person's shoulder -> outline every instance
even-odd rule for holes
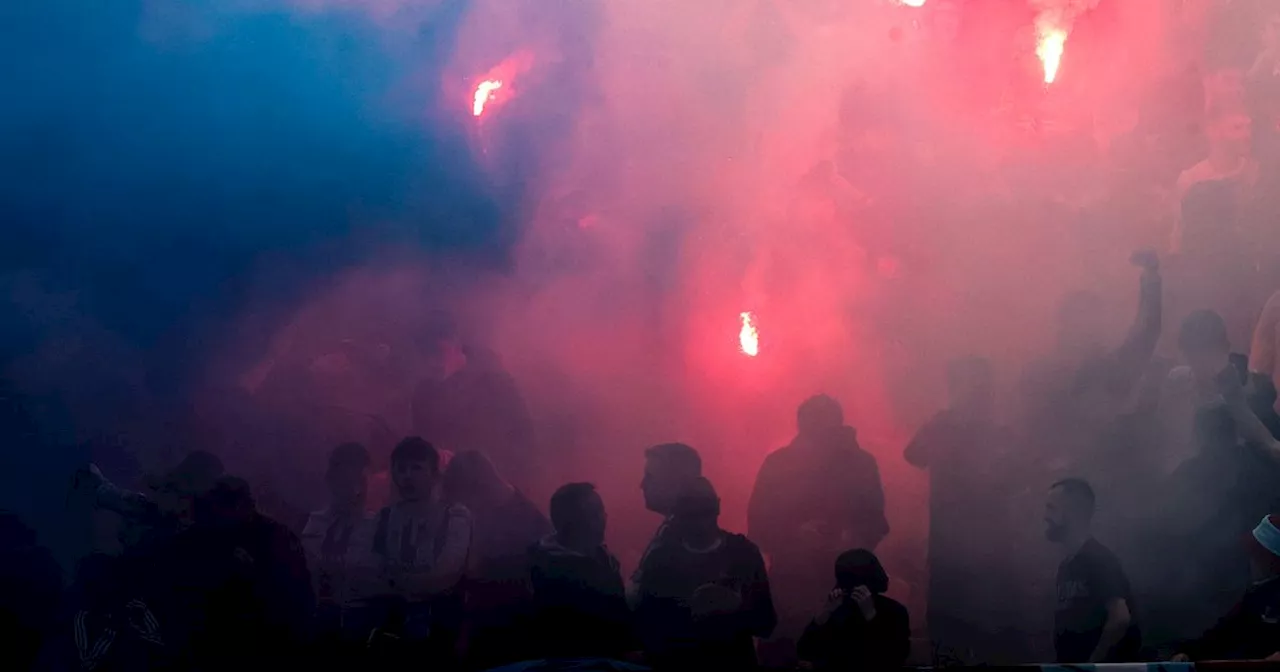
[[[762,553],[758,545],[743,534],[737,533],[726,533],[724,549],[742,557],[755,556],[763,557]]]
[[[1120,561],[1113,551],[1103,544],[1095,539],[1090,539],[1076,555],[1076,559],[1096,567],[1120,568]]]
[[[876,609],[893,617],[905,619],[909,618],[909,611],[906,606],[894,599],[882,594],[876,596]]]

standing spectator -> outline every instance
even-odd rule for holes
[[[1008,559],[1012,552],[1008,539],[1010,487],[1001,468],[1013,445],[1012,432],[998,424],[994,416],[994,385],[990,364],[983,358],[968,358],[951,363],[947,374],[950,406],[930,419],[917,433],[903,453],[907,463],[930,472],[929,541],[928,630],[933,643],[946,658],[970,662],[996,662],[1002,652],[995,635],[1008,625],[1006,617],[1011,589]],[[976,519],[986,523],[976,529],[971,523]]]
[[[456,454],[468,450],[478,450],[491,458],[501,472],[517,479],[518,484],[527,488],[537,482],[534,427],[525,401],[514,379],[503,367],[496,353],[473,344],[464,344],[456,326],[446,317],[442,317],[419,341],[426,376],[417,386],[412,395],[412,411],[414,431],[423,436],[428,436],[441,447]]]
[[[677,498],[695,481],[701,477],[702,465],[700,456],[694,448],[682,443],[668,443],[654,446],[648,449],[645,456],[645,470],[641,485],[646,509],[664,517],[643,553],[631,580],[633,590],[641,581],[645,560],[654,549],[665,541],[670,528],[671,517]]]
[[[1235,106],[1212,109],[1208,127],[1209,150],[1206,157],[1181,173],[1177,181],[1177,199],[1180,213],[1185,213],[1188,206],[1187,198],[1197,185],[1210,184],[1223,185],[1228,191],[1236,210],[1251,197],[1259,178],[1259,165],[1252,153],[1252,120],[1247,111]],[[1182,214],[1174,231],[1172,250],[1196,253],[1216,250],[1225,241],[1238,239],[1238,232],[1220,227],[1204,229],[1213,223],[1201,217],[1190,218]]]
[[[618,562],[603,544],[607,519],[603,501],[590,483],[572,483],[559,488],[551,499],[551,516],[556,531],[530,548],[530,577],[533,601],[530,626],[527,630],[529,658],[566,658],[599,657],[618,659],[636,648],[631,627],[631,619]]]
[[[842,549],[853,547],[874,549],[890,530],[885,516],[883,491],[876,459],[858,445],[855,429],[845,425],[842,408],[833,398],[821,394],[805,401],[797,412],[798,434],[791,444],[769,455],[760,469],[748,507],[748,533],[771,558],[770,578],[779,588],[780,636],[795,639],[809,620],[811,608],[830,591],[825,577]]]
[[[450,461],[443,478],[444,498],[446,502],[465,506],[472,516],[474,528],[467,575],[465,579],[467,645],[471,664],[486,668],[505,661],[510,652],[504,643],[517,635],[514,630],[519,609],[525,601],[528,566],[528,549],[551,531],[551,525],[531,501],[502,478],[487,458],[477,451],[465,451]]]
[[[373,624],[367,623],[368,611],[363,591],[375,577],[376,566],[372,550],[374,525],[365,508],[367,496],[371,457],[363,445],[356,443],[338,445],[330,454],[325,479],[330,495],[329,507],[311,513],[301,535],[318,598],[318,634],[325,645],[323,654],[330,663],[355,655],[362,648]]]
[[[721,502],[707,479],[699,478],[678,498],[673,510],[666,538],[645,557],[638,591],[637,624],[651,664],[658,669],[690,670],[701,669],[752,669],[757,663],[753,637],[768,637],[777,623],[764,561],[758,548],[744,536],[726,532],[717,525]]]
[[[1059,663],[1086,663],[1126,662],[1135,660],[1142,642],[1134,619],[1130,586],[1118,559],[1105,547],[1093,538],[1090,531],[1095,508],[1095,497],[1090,485],[1081,479],[1067,479],[1052,485],[1046,506],[1046,537],[1061,548],[1064,558],[1058,569],[1056,581],[1057,607],[1055,614],[1055,649]]]
[[[799,642],[799,657],[821,670],[897,670],[903,666],[910,652],[910,628],[908,610],[900,603],[884,595],[888,588],[888,576],[876,556],[869,551],[859,549],[842,553],[835,564],[836,585],[818,614],[808,626]]]
[[[396,663],[421,665],[425,662],[447,668],[454,663],[462,609],[462,599],[459,589],[466,567],[471,544],[472,526],[470,513],[463,505],[443,503],[438,487],[440,479],[440,456],[432,445],[419,437],[410,437],[401,441],[391,453],[392,478],[399,501],[379,512],[375,529],[373,549],[382,567],[380,599],[382,625],[371,636],[371,643]]]
[[[1182,652],[1173,658],[1175,662],[1210,660],[1254,660],[1269,659],[1280,651],[1280,578],[1280,517],[1274,514],[1265,517],[1244,540],[1250,556],[1250,572],[1252,583],[1238,604],[1225,615],[1216,625],[1195,641],[1183,647]]]

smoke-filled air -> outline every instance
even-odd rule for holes
[[[0,10],[0,577],[4,616],[29,644],[4,669],[261,669],[265,663],[351,669],[483,669],[520,661],[586,659],[657,669],[895,669],[908,665],[1254,660],[1280,655],[1280,587],[1280,418],[1276,406],[1280,262],[1280,4],[1262,0],[377,0],[7,0]]]

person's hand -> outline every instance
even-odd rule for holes
[[[735,612],[741,608],[743,599],[739,592],[716,584],[705,584],[695,591],[689,603],[692,615],[696,619],[702,619],[714,616],[729,614]]]
[[[1159,271],[1159,257],[1156,251],[1151,248],[1143,248],[1132,253],[1130,257],[1130,263],[1142,269],[1146,272],[1154,273]]]
[[[864,586],[859,586],[851,591],[850,597],[857,606],[867,622],[873,620],[876,615],[874,597],[870,590]]]
[[[1233,365],[1229,363],[1215,376],[1215,387],[1229,405],[1244,402],[1244,388],[1240,380],[1239,370]]]
[[[843,590],[836,588],[830,593],[816,616],[816,622],[820,625],[825,624],[839,607],[845,602],[846,596]]]
[[[1178,653],[1171,658],[1169,662],[1178,663],[1187,663],[1191,662],[1190,658],[1187,654],[1183,653]]]

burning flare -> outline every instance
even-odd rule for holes
[[[915,8],[919,8],[924,6],[927,0],[900,0],[901,4],[906,6]]]
[[[748,356],[754,357],[758,355],[759,351],[759,337],[753,313],[749,311],[740,313],[741,323],[741,328],[739,334],[739,342],[741,351]]]
[[[1051,84],[1055,81],[1065,49],[1065,45],[1068,35],[1067,31],[1057,27],[1042,27],[1039,31],[1039,38],[1036,49],[1036,53],[1043,66],[1044,77],[1043,81],[1047,84]]]
[[[480,117],[484,112],[486,103],[494,99],[494,93],[503,86],[502,82],[498,80],[487,80],[480,82],[475,91],[473,102],[473,116]]]

